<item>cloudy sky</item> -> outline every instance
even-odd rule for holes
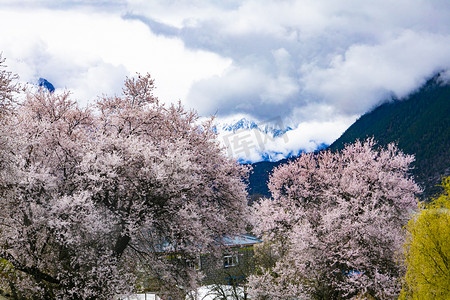
[[[90,103],[99,95],[120,93],[124,78],[139,72],[152,74],[156,81],[156,95],[163,101],[169,103],[180,100],[187,107],[196,109],[201,116],[216,115],[221,122],[230,122],[244,116],[260,124],[272,119],[292,128],[287,137],[266,141],[264,149],[282,156],[302,150],[310,151],[322,143],[330,144],[359,116],[392,96],[403,97],[417,88],[435,72],[450,69],[450,2],[446,0],[240,0],[219,1],[215,0],[118,0],[114,1],[84,0],[0,0],[0,48],[10,69],[19,74],[23,81],[36,83],[39,77],[47,78],[58,89],[68,88],[82,104]],[[240,153],[252,160],[260,159],[257,146],[254,153]]]

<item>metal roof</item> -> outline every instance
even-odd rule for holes
[[[238,246],[246,246],[253,245],[258,243],[262,243],[262,240],[259,239],[251,235],[247,234],[240,234],[242,235],[228,236],[224,236],[222,241],[225,246],[231,246],[229,247]]]

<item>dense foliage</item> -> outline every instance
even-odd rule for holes
[[[186,111],[179,105],[166,107],[153,96],[154,82],[148,75],[126,80],[122,96],[100,97],[95,107],[80,109],[67,92],[60,94],[43,91],[27,95],[26,100],[16,106],[10,104],[13,81],[1,81],[1,89],[7,94],[1,100],[12,112],[2,119],[1,135],[0,262],[0,288],[5,289],[15,298],[52,299],[111,299],[114,295],[131,292],[140,281],[154,279],[160,288],[184,287],[184,292],[195,286],[197,273],[185,261],[203,251],[214,252],[217,248],[216,236],[242,232],[246,207],[246,192],[242,178],[246,176],[247,169],[223,155],[209,121],[199,125],[196,113]],[[177,253],[177,259],[168,259],[167,253]]]
[[[374,141],[371,139],[346,146],[340,153],[327,151],[316,154],[305,154],[296,160],[277,168],[271,177],[269,187],[274,199],[266,199],[255,205],[254,218],[255,231],[263,236],[264,243],[260,248],[259,272],[250,278],[251,291],[256,299],[335,299],[372,296],[378,299],[389,299],[397,297],[401,287],[402,268],[398,261],[404,239],[402,229],[417,205],[415,196],[420,190],[408,173],[413,157],[403,153],[393,144],[377,149]]]
[[[450,299],[450,176],[443,179],[442,185],[445,189],[440,196],[432,201],[428,204],[423,204],[419,212],[409,222],[407,227],[408,235],[407,241],[405,244],[405,253],[407,268],[407,272],[405,278],[405,286],[402,292],[402,299]]]

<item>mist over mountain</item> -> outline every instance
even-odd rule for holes
[[[441,73],[428,80],[425,85],[404,99],[394,99],[378,107],[362,116],[337,140],[329,148],[333,150],[338,150],[343,148],[345,144],[354,142],[355,140],[373,136],[381,146],[394,142],[398,143],[399,148],[406,153],[415,155],[416,160],[413,164],[414,168],[412,172],[416,180],[424,190],[423,197],[430,196],[438,192],[441,176],[450,176],[450,84],[445,73]]]
[[[227,150],[229,156],[234,158],[241,163],[253,163],[265,161],[275,162],[285,158],[294,157],[304,152],[310,152],[325,148],[338,138],[351,124],[355,119],[349,122],[332,121],[320,123],[297,122],[289,119],[283,119],[279,116],[263,121],[253,119],[248,116],[239,116],[238,118],[230,119],[219,118],[216,124],[216,131],[219,140]]]
[[[399,148],[406,153],[415,155],[416,160],[413,164],[412,173],[419,184],[424,190],[422,198],[431,196],[440,191],[439,184],[442,176],[450,176],[450,83],[448,73],[442,72],[427,81],[422,87],[403,99],[391,99],[362,116],[342,134],[343,135],[328,147],[333,151],[342,149],[345,144],[373,136],[381,147],[391,142],[396,142]],[[268,178],[273,168],[289,160],[285,159],[277,162],[261,162],[252,164],[253,170],[249,180],[249,194],[254,198],[261,196],[271,196],[267,187]]]
[[[239,130],[247,130],[256,129],[261,132],[266,134],[270,134],[272,138],[281,136],[292,129],[290,126],[285,127],[281,125],[277,124],[273,122],[258,122],[258,123],[253,120],[249,120],[246,118],[241,118],[234,123],[223,124],[222,129],[225,131],[232,132],[234,133]]]
[[[260,161],[277,161],[286,157],[298,155],[298,151],[293,150],[287,152],[278,146],[290,140],[286,134],[292,130],[292,128],[283,124],[281,118],[276,118],[267,121],[261,122],[246,117],[242,117],[233,120],[229,120],[216,124],[215,130],[218,135],[219,140],[227,150],[229,156],[235,158],[241,163],[250,163]]]

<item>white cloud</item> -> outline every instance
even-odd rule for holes
[[[307,65],[303,67],[305,90],[323,99],[328,103],[335,106],[343,113],[354,114],[363,112],[389,97],[391,92],[398,98],[404,97],[418,86],[424,83],[426,78],[435,72],[450,68],[450,36],[446,36],[423,33],[417,33],[407,30],[398,37],[381,44],[373,45],[354,45],[347,50],[344,55],[335,55],[328,68],[322,68],[312,65]]]
[[[450,69],[446,71],[441,73],[440,76],[440,80],[442,84],[450,84]]]
[[[221,75],[208,78],[194,82],[186,98],[186,103],[192,107],[196,108],[201,115],[216,114],[223,116],[242,113],[251,115],[255,118],[259,119],[263,118],[267,119],[275,115],[282,115],[286,116],[286,101],[297,93],[299,88],[296,80],[288,75],[280,74],[270,74],[258,66],[244,67],[233,65],[226,69]]]
[[[437,70],[449,68],[450,7],[446,1],[422,1],[400,0],[394,5],[388,0],[372,2],[340,0],[331,2],[323,0],[274,1],[270,0],[249,0],[245,1],[234,1],[227,5],[210,1],[197,1],[189,8],[190,1],[174,1],[167,4],[163,1],[141,2],[131,1],[130,6],[147,18],[161,22],[158,26],[147,23],[155,32],[181,38],[188,47],[213,51],[233,59],[233,67],[228,69],[220,76],[195,82],[186,98],[188,102],[205,114],[217,112],[221,115],[248,113],[258,119],[271,117],[267,113],[289,116],[292,111],[308,107],[312,101],[325,103],[334,107],[334,113],[350,115],[361,114],[391,95],[404,96],[416,88]],[[161,24],[175,26],[173,30],[163,29]]]
[[[184,98],[193,81],[219,74],[230,64],[230,60],[205,50],[190,50],[185,48],[183,42],[177,39],[154,35],[141,21],[125,20],[118,15],[87,12],[83,10],[67,11],[55,11],[44,9],[30,10],[19,10],[0,11],[0,27],[11,29],[3,32],[0,38],[0,46],[12,70],[18,72],[25,81],[34,81],[39,77],[45,77],[58,87],[66,87],[74,91],[74,96],[86,101],[95,99],[97,95],[120,93],[125,76],[138,72],[143,73],[149,72],[156,79],[157,87],[155,94],[165,101],[174,102]]]

